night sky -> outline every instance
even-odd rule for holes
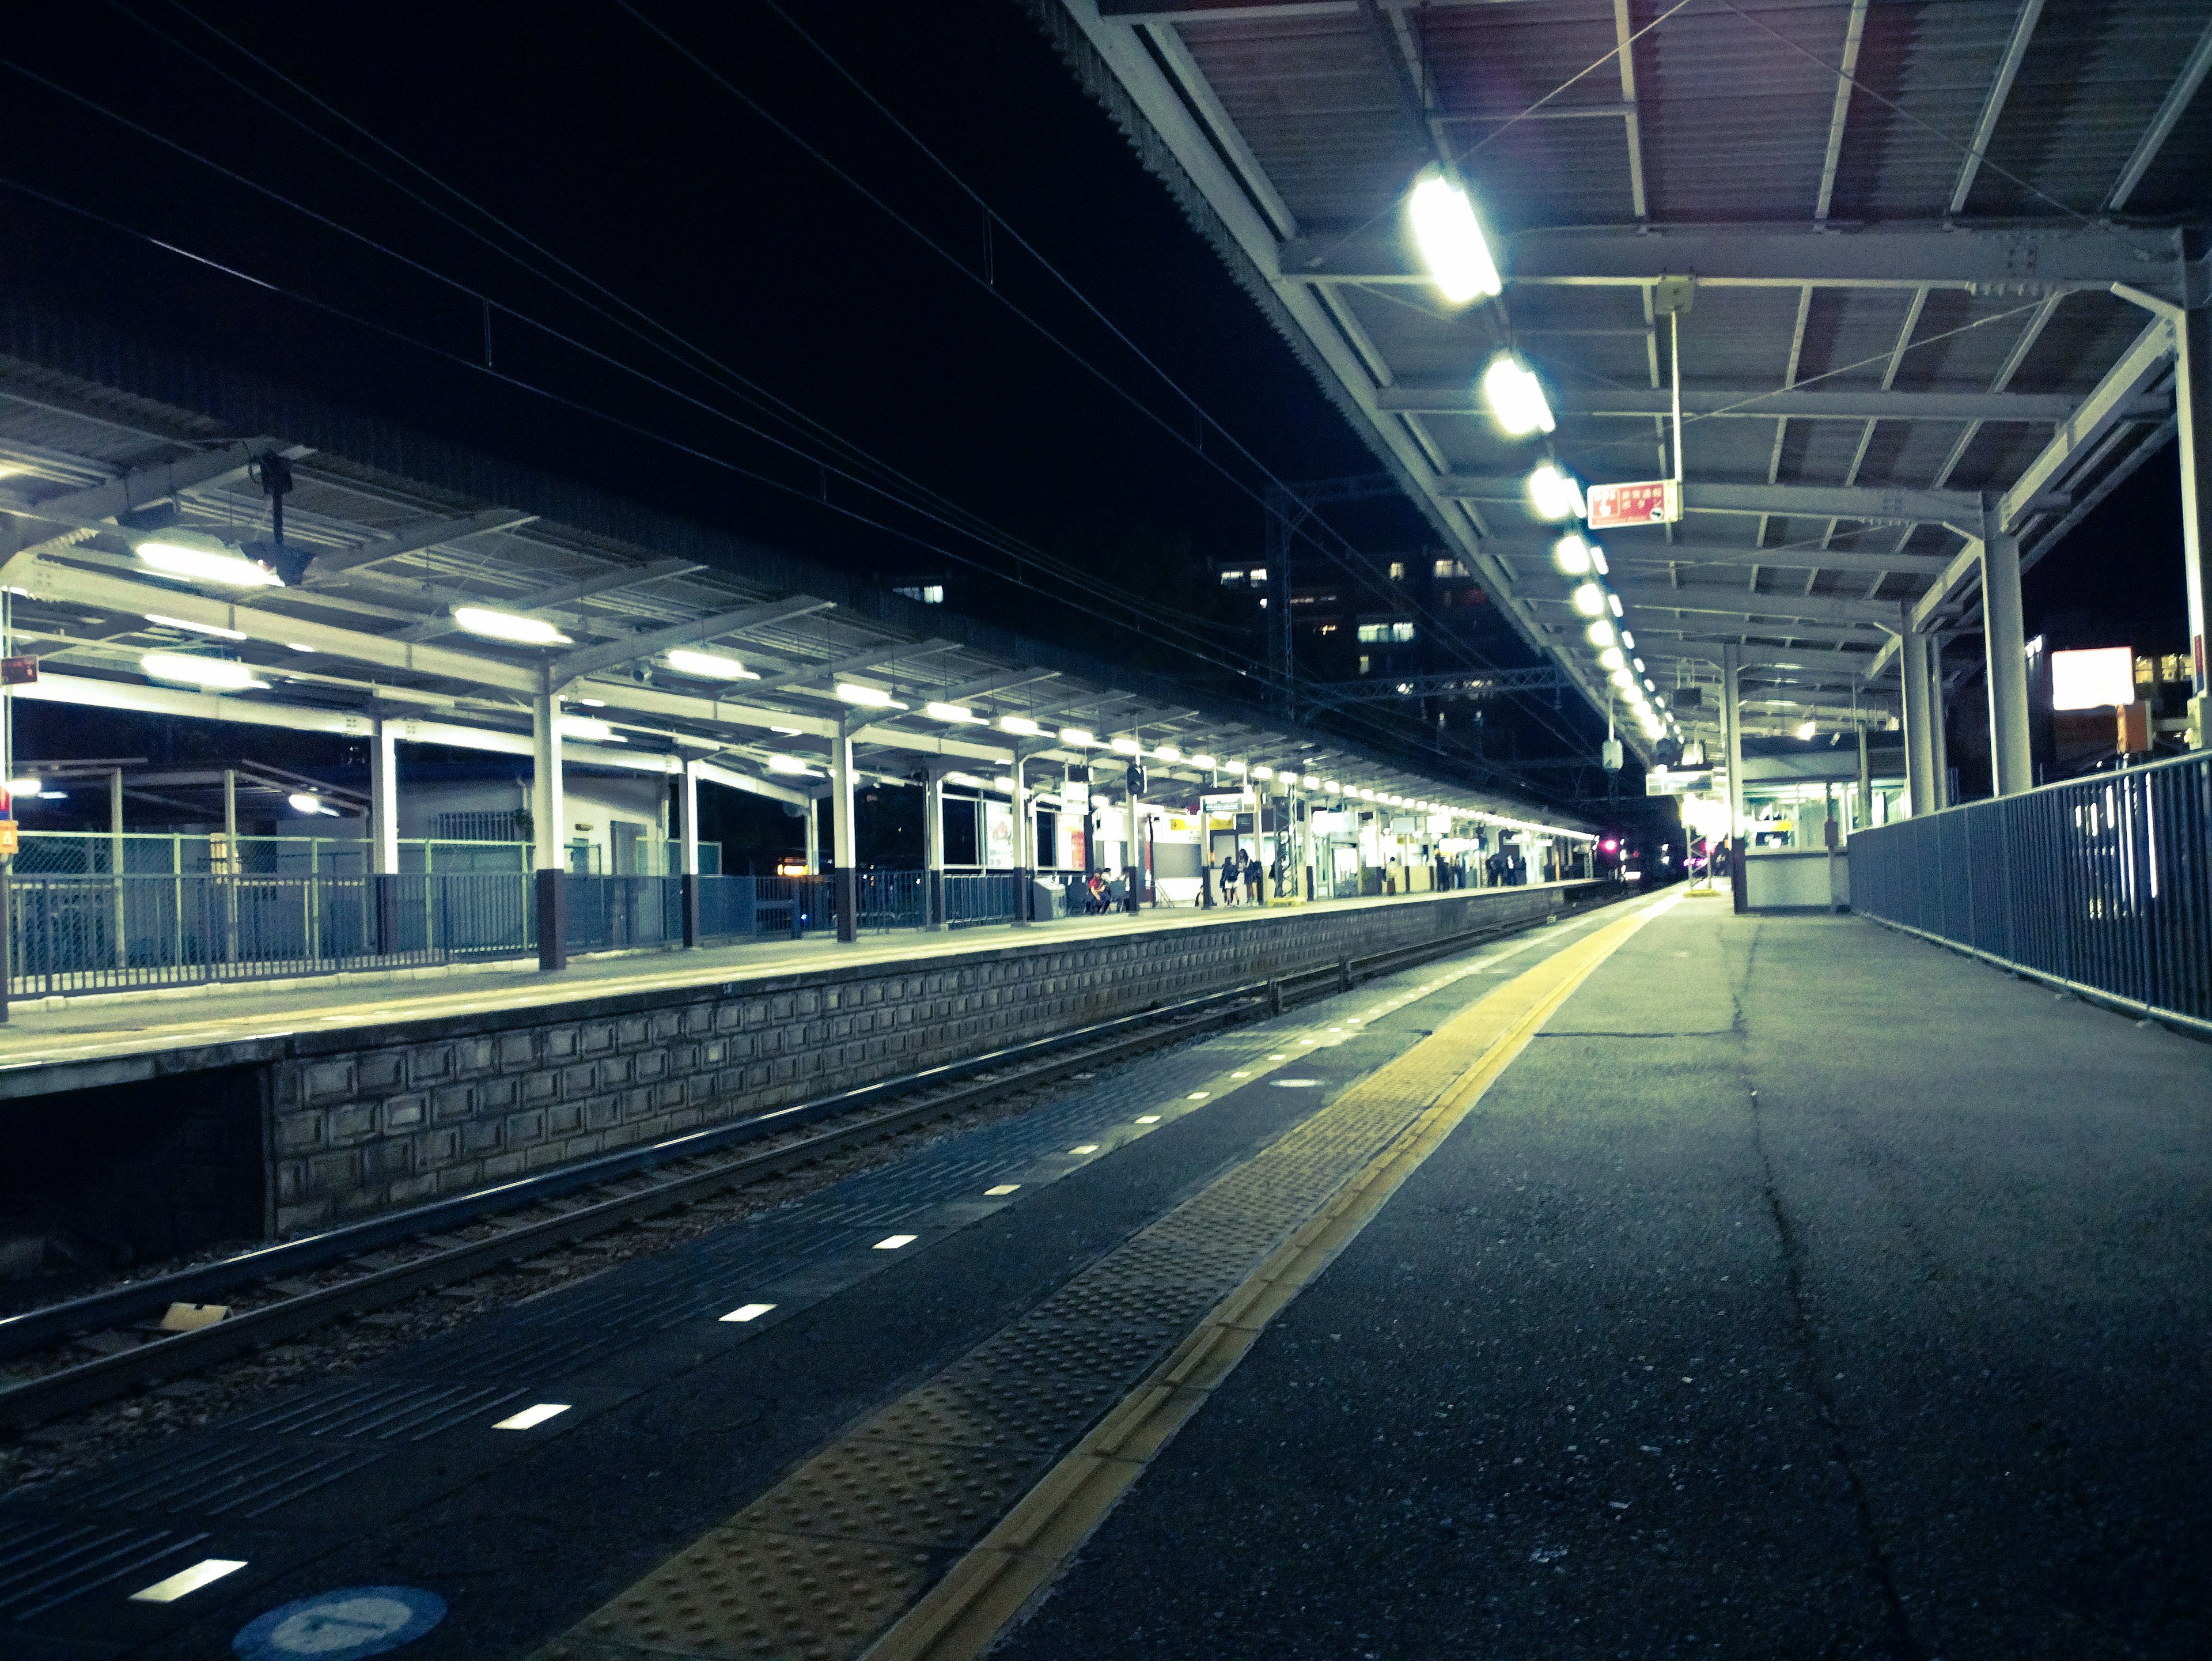
[[[1044,597],[974,576],[969,560],[1005,573],[1019,543],[1194,617],[1206,611],[1205,561],[1258,552],[1263,469],[1286,481],[1376,470],[1376,461],[1012,0],[795,8],[790,15],[921,142],[911,140],[768,4],[597,4],[343,5],[291,11],[135,1],[22,9],[0,47],[0,283],[365,409],[889,581],[949,572],[963,610],[1110,651],[1077,587],[1043,576]],[[2030,632],[2051,618],[2060,645],[2179,639],[2178,525],[2171,460],[2152,465],[2029,579]],[[875,477],[860,448],[944,498],[995,526],[990,549],[817,465]],[[1497,717],[1528,754],[1593,748],[1600,724],[1577,707]],[[1408,505],[1343,522],[1372,551],[1418,547],[1434,537]],[[1018,234],[1083,289],[1110,328],[1018,245]],[[463,193],[546,251],[531,252],[441,186]],[[155,246],[151,238],[249,275],[278,293]],[[993,207],[999,224],[929,159],[924,144]],[[115,222],[117,229],[34,198],[23,186]],[[519,264],[439,215],[435,206],[523,257]],[[663,28],[730,84],[724,87],[648,27]],[[566,260],[620,302],[553,267]],[[1225,630],[1220,655],[1258,648]]]

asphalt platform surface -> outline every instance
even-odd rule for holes
[[[1649,925],[1605,962],[1393,1201],[1278,1320],[994,1656],[1002,1661],[1199,1658],[1899,1657],[2200,1658],[2212,1653],[2212,1047],[2089,1007],[1857,918],[1734,918],[1719,901],[1688,899]]]

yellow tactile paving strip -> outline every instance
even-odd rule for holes
[[[1103,1258],[1041,1305],[818,1452],[757,1500],[538,1652],[538,1661],[949,1661],[976,1654],[1050,1578],[1259,1335],[1443,1139],[1548,1016],[1613,950],[1671,901],[1609,924],[1511,980]],[[1073,1451],[1039,1475],[1042,1461],[1080,1436]]]

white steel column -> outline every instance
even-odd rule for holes
[[[1930,741],[1929,639],[1923,631],[1909,630],[1903,634],[1899,658],[1900,678],[1903,688],[1908,816],[1921,816],[1935,811],[1933,748]]]
[[[2000,796],[2019,794],[2033,787],[2033,763],[2029,733],[2024,627],[2018,540],[2002,528],[2002,508],[1996,496],[1984,496],[1981,571],[1994,794]]]
[[[1033,858],[1034,827],[1030,821],[1030,802],[1026,786],[1024,762],[1021,745],[1016,743],[1009,770],[1012,783],[1011,796],[1014,844],[1013,855],[1017,890],[1013,923],[1024,927],[1030,925],[1030,888]]]
[[[536,695],[532,701],[533,770],[532,803],[536,867],[541,870],[562,871],[565,867],[562,827],[565,817],[562,771],[562,746],[559,731],[560,700],[557,694],[548,691]]]
[[[125,831],[123,773],[119,768],[109,774],[110,872],[113,890],[113,934],[116,967],[122,968],[128,966],[128,913],[125,878],[128,872]]]
[[[831,740],[833,866],[836,884],[837,939],[843,943],[857,940],[857,843],[851,726],[844,722]]]
[[[1141,820],[1141,797],[1135,789],[1127,790],[1127,834],[1125,861],[1128,893],[1133,904],[1145,892],[1140,834]]]
[[[1929,751],[1932,776],[1929,811],[1939,811],[1950,804],[1947,745],[1948,713],[1945,697],[1942,654],[1946,641],[1941,633],[1930,631],[1928,643],[1929,732]]]
[[[559,729],[560,698],[549,680],[532,698],[533,776],[531,797],[536,869],[534,882],[540,970],[556,971],[566,969],[566,887],[563,829],[565,818],[562,748]]]
[[[397,875],[398,869],[397,794],[397,733],[392,724],[380,718],[376,723],[371,760],[371,871],[377,875]]]
[[[820,874],[820,836],[819,818],[820,800],[819,797],[810,797],[806,804],[804,819],[804,855],[805,874],[811,877]]]
[[[2185,603],[2192,679],[2187,741],[2193,749],[2212,747],[2212,684],[2208,683],[2209,632],[2212,630],[2212,569],[2208,569],[2204,541],[2212,530],[2212,313],[2193,308],[2176,323],[2176,420],[2181,481]]]
[[[678,798],[680,846],[679,874],[695,878],[700,874],[698,824],[698,779],[696,761],[686,759],[680,781]]]
[[[939,766],[930,766],[925,789],[924,825],[925,841],[926,930],[940,932],[947,927],[944,898],[944,776]]]
[[[1741,676],[1738,648],[1730,642],[1722,645],[1723,662],[1722,710],[1729,785],[1729,836],[1732,840],[1744,835],[1744,807],[1742,755],[1740,716]]]

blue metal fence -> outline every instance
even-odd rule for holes
[[[2140,1010],[2212,1024],[2212,757],[2201,753],[1940,812],[1853,834],[1849,843],[1852,909]]]
[[[952,928],[986,923],[1011,922],[1015,916],[1021,879],[1014,873],[947,873],[943,879],[946,923]]]

